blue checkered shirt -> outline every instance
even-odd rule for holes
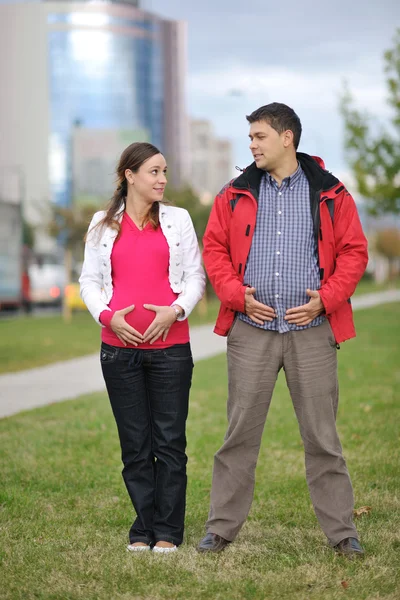
[[[266,172],[261,179],[256,225],[244,275],[244,284],[256,288],[255,299],[275,309],[277,316],[272,322],[266,321],[263,325],[255,324],[246,314],[238,313],[240,319],[258,328],[277,331],[281,333],[320,325],[325,317],[321,315],[305,326],[290,324],[283,319],[287,309],[308,303],[310,299],[307,295],[306,289],[316,290],[320,288],[320,278],[310,205],[310,195],[308,181],[300,165],[295,173],[283,180],[281,186]]]

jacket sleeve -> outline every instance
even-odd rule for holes
[[[245,287],[235,270],[232,261],[230,253],[229,232],[229,227],[231,216],[228,200],[224,189],[215,199],[203,239],[203,258],[207,273],[214,289],[221,303],[230,309],[235,311],[244,312]]]
[[[354,291],[366,268],[368,261],[367,241],[363,231],[354,200],[348,192],[344,191],[335,201],[335,208],[333,224],[336,256],[336,262],[334,272],[322,286],[320,290],[321,299],[328,315],[334,312],[353,295]]]
[[[177,304],[183,308],[185,312],[183,317],[179,317],[178,320],[183,320],[189,316],[193,309],[203,296],[205,289],[205,274],[202,264],[201,255],[195,230],[189,213],[185,210],[185,216],[182,226],[181,238],[183,263],[183,274],[184,290],[172,304]]]
[[[98,248],[96,241],[96,235],[92,231],[93,227],[98,223],[101,217],[101,213],[96,213],[92,219],[88,229],[88,233],[85,245],[84,258],[81,275],[79,279],[80,287],[80,294],[90,313],[99,325],[104,326],[100,321],[100,314],[105,310],[110,310],[105,302],[101,298],[103,283],[103,278],[100,267],[100,262]]]

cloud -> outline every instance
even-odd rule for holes
[[[233,139],[235,162],[244,167],[251,158],[247,146],[248,125],[244,116],[263,104],[273,101],[281,101],[293,106],[303,122],[302,150],[323,156],[329,169],[338,172],[346,169],[343,147],[343,125],[338,108],[344,78],[348,81],[356,106],[383,120],[390,114],[385,100],[386,92],[383,68],[383,52],[391,46],[396,27],[400,22],[400,2],[396,0],[381,0],[377,2],[338,0],[334,2],[318,4],[313,0],[283,0],[279,3],[262,0],[204,0],[200,3],[177,0],[142,0],[147,8],[172,19],[185,19],[188,24],[189,71],[187,84],[189,111],[192,116],[212,120],[218,134]]]
[[[359,71],[369,66],[369,71],[374,71],[377,63],[381,63],[383,50],[390,46],[397,22],[400,23],[400,3],[396,0],[382,0],[378,3],[361,0],[336,0],[330,3],[315,4],[315,0],[284,0],[279,3],[272,3],[267,0],[253,0],[246,2],[239,0],[204,0],[200,2],[183,2],[179,0],[144,0],[144,5],[150,9],[171,18],[187,20],[189,33],[189,63],[191,71],[201,71],[205,65],[219,65],[228,68],[235,64],[292,66],[311,71],[321,69],[338,74],[352,63]]]
[[[248,146],[248,126],[245,116],[260,106],[275,101],[283,102],[293,107],[300,117],[303,127],[303,134],[299,150],[323,157],[329,170],[345,175],[346,171],[343,140],[343,123],[339,111],[339,98],[342,88],[341,78],[333,78],[329,73],[302,71],[291,68],[267,68],[264,72],[254,65],[245,69],[238,65],[229,69],[220,69],[216,67],[200,73],[191,73],[188,80],[189,102],[190,114],[198,118],[211,119],[218,135],[232,139],[233,144],[235,163],[242,167],[252,161]],[[357,73],[349,71],[347,75],[355,104],[362,110],[367,110],[383,119],[389,116],[389,108],[386,103],[386,91],[383,73],[380,80],[372,80],[366,72]],[[354,191],[352,179],[349,186]],[[231,94],[231,90],[236,90],[236,94]]]
[[[268,103],[274,101],[280,101],[291,104],[296,111],[299,106],[312,110],[337,110],[339,97],[342,87],[341,78],[332,78],[330,73],[302,71],[288,67],[266,67],[262,69],[255,66],[234,66],[230,68],[214,69],[190,74],[188,80],[188,88],[190,96],[197,101],[201,101],[203,97],[226,100],[230,97],[246,98],[254,103],[262,99],[262,103]],[[379,81],[372,81],[367,73],[348,73],[347,79],[356,103],[365,108],[373,108],[373,112],[388,113],[385,101],[386,92],[383,79]]]

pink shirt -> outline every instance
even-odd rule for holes
[[[109,326],[112,317],[115,311],[135,304],[135,309],[124,317],[126,322],[138,331],[143,334],[155,318],[155,312],[143,308],[143,304],[152,304],[160,306],[170,306],[179,295],[172,291],[169,281],[169,249],[168,244],[160,226],[155,231],[151,224],[147,224],[143,230],[139,229],[125,211],[121,224],[121,232],[118,240],[114,243],[111,255],[111,259],[113,286],[113,295],[109,305],[110,311],[104,310],[100,316],[100,321],[105,326],[102,330],[102,341],[113,346],[125,347]],[[181,344],[189,342],[189,330],[187,318],[183,321],[177,321],[171,326],[166,341],[162,342],[162,335],[154,344],[146,343],[141,344],[136,348],[147,349],[165,348],[175,344]],[[126,347],[136,347],[130,344]]]

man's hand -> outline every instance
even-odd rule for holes
[[[310,298],[310,300],[307,304],[289,309],[286,312],[285,320],[290,323],[302,326],[308,325],[310,323],[325,310],[318,291],[307,289],[307,294]]]
[[[169,306],[158,306],[150,304],[144,304],[143,308],[156,312],[155,317],[151,324],[143,335],[143,341],[146,342],[150,341],[151,345],[162,335],[163,342],[165,341],[171,326],[177,319],[177,315],[173,307]]]
[[[274,309],[262,303],[255,300],[254,295],[256,289],[252,287],[248,287],[245,291],[245,314],[250,317],[252,321],[258,324],[263,325],[265,321],[272,321],[276,316]]]
[[[116,310],[110,322],[110,326],[113,331],[117,336],[124,344],[126,347],[127,343],[137,346],[138,344],[143,342],[143,336],[125,321],[125,315],[134,310],[135,306],[133,305],[117,311]]]

